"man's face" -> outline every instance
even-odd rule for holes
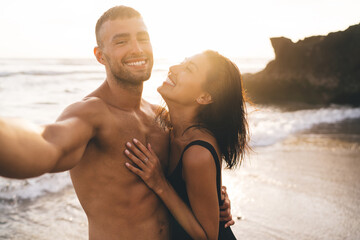
[[[101,49],[107,71],[113,75],[117,81],[133,85],[137,85],[150,78],[153,65],[153,54],[149,36],[147,29],[142,19],[143,18],[132,18],[128,19],[119,19],[106,21],[102,26],[100,32],[100,36],[102,44]]]

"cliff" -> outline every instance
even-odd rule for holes
[[[294,43],[289,39],[282,37],[270,39],[275,53],[275,60],[268,63],[265,69],[257,73],[244,75],[244,86],[250,98],[254,103],[265,104],[276,104],[296,102],[315,104],[328,104],[330,103],[360,105],[360,24],[356,24],[343,31],[331,33],[326,36],[315,36],[309,37]]]

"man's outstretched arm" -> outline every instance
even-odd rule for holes
[[[59,118],[56,123],[51,124],[40,127],[23,121],[10,119],[0,119],[0,175],[12,178],[25,178],[34,177],[49,172],[64,171],[72,168],[80,161],[87,144],[94,135],[96,127],[93,120],[94,118],[93,109],[96,109],[96,105],[87,100],[82,102],[76,103],[68,107]]]

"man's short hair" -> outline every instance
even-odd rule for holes
[[[142,17],[140,13],[134,9],[126,6],[120,5],[121,6],[116,6],[111,8],[108,10],[98,19],[95,30],[97,45],[100,47],[102,44],[100,37],[100,30],[103,23],[109,20],[121,19],[140,18]]]

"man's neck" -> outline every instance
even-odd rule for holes
[[[107,79],[98,89],[102,99],[110,105],[117,108],[124,110],[130,111],[139,109],[141,104],[142,99],[143,83],[136,85],[131,85],[110,81]]]

